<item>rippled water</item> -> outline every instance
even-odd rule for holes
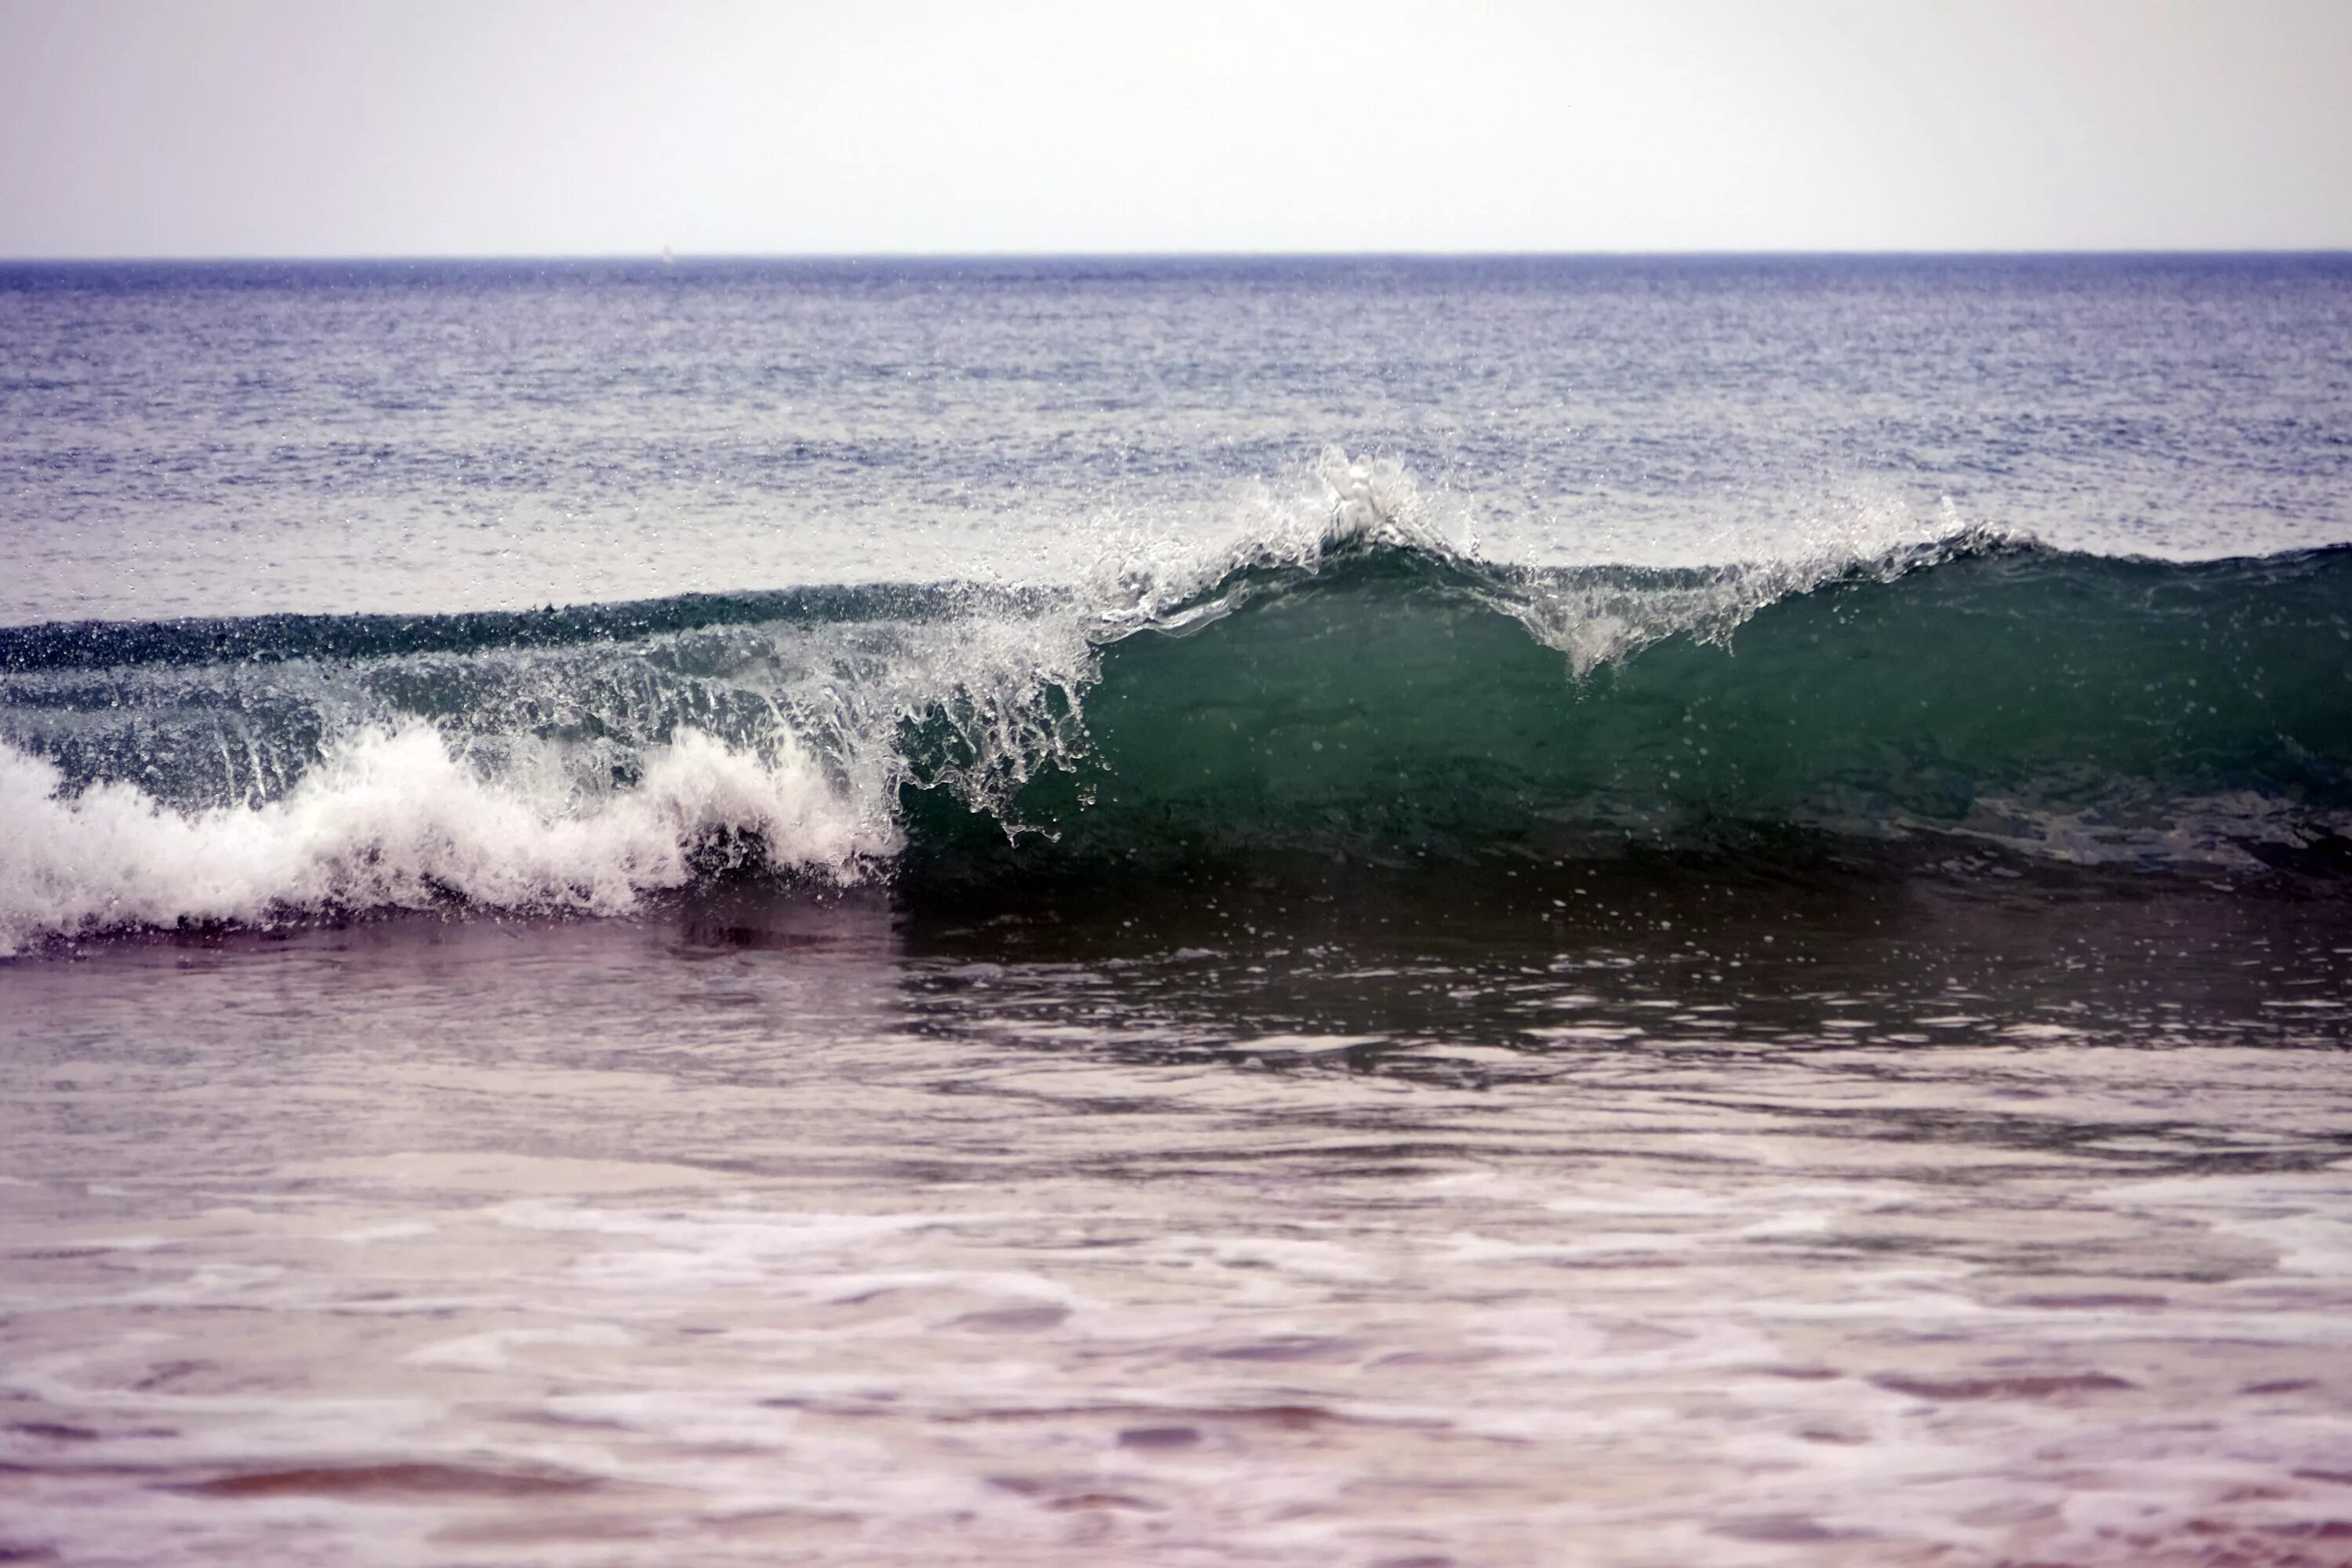
[[[2074,881],[2066,929],[2020,922],[2051,890],[1828,867],[1799,889],[1705,866],[1624,866],[1425,878],[1239,879],[1145,900],[1081,889],[1026,905],[718,891],[634,921],[390,923],[105,945],[10,974],[12,1091],[0,1108],[7,1233],[0,1314],[0,1546],[76,1563],[2274,1563],[2341,1562],[2352,1521],[2352,1089],[2343,1071],[2352,919],[2326,897]]]
[[[2352,1554],[2352,270],[2344,257],[0,266],[0,1561],[110,1568],[1182,1565],[1186,1568],[2345,1568]]]
[[[1222,530],[1256,486],[1280,488],[1323,445],[1384,452],[1453,496],[1491,555],[1521,561],[1706,563],[1818,546],[1870,519],[1934,510],[1948,495],[1969,521],[2032,532],[2060,548],[2185,557],[2266,552],[2352,540],[2352,259],[2321,257],[1326,258],[630,263],[0,265],[0,541],[9,552],[0,620],[373,610],[436,612],[827,583],[976,575],[1063,581],[1126,539]]]

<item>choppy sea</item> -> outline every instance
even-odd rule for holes
[[[2352,257],[2240,257],[0,265],[0,1561],[84,1564],[1305,1564],[1330,1568],[2347,1564],[2352,1547]]]

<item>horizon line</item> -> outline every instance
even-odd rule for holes
[[[548,251],[51,254],[0,254],[0,267],[182,265],[406,265],[468,262],[521,264],[633,262],[660,264],[710,262],[842,263],[1321,261],[1932,259],[2352,258],[2352,246],[1968,247],[1575,249],[1039,250]]]

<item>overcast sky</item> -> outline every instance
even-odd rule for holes
[[[618,3],[614,0],[0,0],[0,256],[125,256],[749,253],[2352,247],[2352,0],[1647,0],[1643,3],[1079,4]]]

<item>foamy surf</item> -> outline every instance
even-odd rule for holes
[[[0,745],[0,813],[13,826],[0,841],[0,951],[16,952],[33,941],[111,929],[230,921],[261,923],[336,910],[447,908],[615,915],[729,861],[754,856],[766,868],[841,882],[898,848],[898,832],[882,811],[845,796],[800,747],[785,744],[772,760],[752,756],[688,730],[648,754],[636,784],[585,799],[556,779],[532,789],[518,769],[490,779],[455,758],[440,731],[420,722],[396,731],[363,731],[338,742],[278,799],[177,809],[120,780],[68,791],[55,764]]]

